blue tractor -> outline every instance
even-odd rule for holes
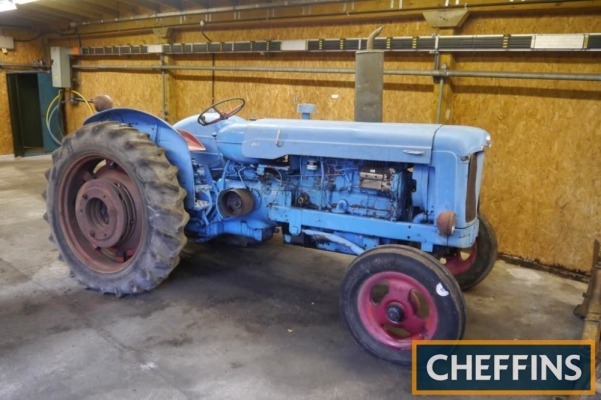
[[[490,136],[483,130],[464,126],[273,119],[246,120],[234,115],[244,107],[244,99],[228,99],[172,126],[155,116],[133,109],[109,109],[93,115],[53,153],[53,164],[47,173],[47,219],[61,258],[69,267],[73,276],[88,288],[119,296],[152,290],[173,271],[186,240],[203,243],[228,234],[262,243],[280,231],[284,243],[356,255],[342,281],[340,304],[342,319],[358,342],[376,356],[400,364],[409,364],[413,339],[460,339],[465,327],[465,307],[461,291],[477,284],[490,272],[496,258],[497,246],[494,231],[478,209],[485,150],[490,144]]]

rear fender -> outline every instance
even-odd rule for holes
[[[184,204],[186,209],[192,209],[194,205],[194,181],[191,156],[185,139],[170,125],[165,121],[157,117],[142,111],[126,108],[116,108],[100,112],[92,116],[85,121],[84,125],[96,122],[113,121],[127,124],[136,129],[149,135],[150,139],[156,143],[161,148],[165,149],[165,154],[170,163],[178,168],[178,180],[181,186],[186,190],[187,194]]]

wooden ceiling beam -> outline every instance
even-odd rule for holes
[[[0,15],[0,29],[6,28],[21,29],[29,31],[38,32],[47,31],[50,27],[49,23],[54,21],[43,21],[39,19],[29,18],[22,16],[8,16]]]
[[[210,1],[206,0],[187,0],[187,2],[193,6],[199,6],[203,8],[208,8],[210,5]]]
[[[183,5],[181,1],[165,0],[146,0],[158,5],[160,7],[165,7],[171,10],[176,10],[181,11],[183,10],[182,5]]]
[[[19,6],[18,11],[29,11],[49,16],[54,17],[60,20],[67,20],[73,22],[80,22],[85,21],[90,19],[84,15],[80,14],[76,14],[72,12],[63,10],[55,7],[44,1],[39,4],[37,2],[29,3]]]
[[[53,0],[64,2],[72,7],[84,10],[88,10],[104,16],[118,17],[120,15],[120,11],[118,7],[113,8],[108,5],[106,1],[98,2],[91,1],[87,0]],[[116,1],[114,5],[117,5]]]
[[[229,6],[234,6],[234,0],[183,0],[194,5],[198,5],[204,8],[216,7]],[[257,4],[268,3],[273,2],[269,0],[258,1],[254,0],[253,3]],[[362,1],[364,0],[357,0]]]
[[[91,11],[98,14],[101,14],[113,17],[117,17],[124,13],[129,14],[135,14],[136,10],[132,7],[126,5],[117,0],[53,0],[56,2],[60,3],[81,9]]]
[[[90,21],[98,20],[102,20],[104,16],[102,13],[98,13],[93,11],[91,7],[87,9],[83,8],[80,6],[74,6],[67,1],[63,0],[44,0],[43,5],[50,9],[68,13]]]
[[[99,0],[69,0],[69,1],[78,3],[85,7],[91,4],[92,5],[98,8],[103,8],[108,11],[118,14],[120,13],[122,9],[119,4],[121,2],[116,0],[115,1]]]
[[[133,14],[137,14],[140,8],[136,5],[132,5],[122,1],[114,0],[100,0],[102,4],[115,9],[119,10],[120,13],[124,12]],[[100,1],[98,0],[86,0],[88,1],[92,1],[96,3]]]
[[[130,7],[133,7],[137,9],[136,14],[142,14],[146,13],[142,10],[147,10],[153,13],[158,12],[158,8],[156,4],[146,0],[118,0],[119,3],[126,5]]]
[[[56,20],[51,17],[38,13],[32,11],[28,11],[24,12],[22,9],[0,13],[0,21],[8,22],[12,21],[25,20],[33,22],[39,21],[44,22],[52,22]]]
[[[54,26],[54,30],[60,28],[59,24],[67,23],[67,25],[70,21],[69,17],[58,15],[50,15],[37,9],[27,9],[19,7],[18,13],[18,17],[24,18],[30,20],[35,23],[36,21],[40,21],[55,25]]]
[[[164,16],[158,15],[146,18],[83,25],[78,28],[80,34],[94,34],[131,31],[149,30],[160,27],[178,27],[183,28],[197,25],[202,20],[208,20],[208,26],[214,29],[243,28],[271,26],[282,26],[294,24],[323,23],[347,23],[377,21],[384,19],[395,20],[411,17],[421,17],[424,11],[442,9],[467,9],[472,13],[513,13],[528,12],[601,10],[601,0],[533,0],[513,3],[501,2],[497,0],[472,0],[468,2],[464,0],[450,2],[457,5],[445,7],[446,0],[371,0],[369,1],[315,3],[303,6],[299,5],[281,6],[281,1],[276,1],[272,7],[266,2],[264,8],[238,6],[234,14],[231,9],[218,7],[175,15],[168,14]],[[287,4],[295,4],[290,0]]]

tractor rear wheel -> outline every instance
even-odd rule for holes
[[[51,228],[51,240],[56,243],[61,258],[69,267],[73,276],[88,288],[119,296],[153,289],[168,276],[179,261],[179,254],[186,241],[184,229],[189,217],[184,209],[183,200],[186,194],[177,181],[177,168],[171,165],[160,148],[144,134],[127,125],[114,122],[102,122],[83,126],[74,134],[66,137],[62,145],[52,155],[53,165],[47,172],[48,185],[45,194],[47,209],[45,217]]]
[[[407,366],[411,364],[411,352],[413,340],[437,339],[456,340],[462,337],[465,325],[465,308],[463,296],[457,283],[448,271],[432,256],[417,249],[400,245],[383,245],[370,250],[360,255],[351,263],[342,282],[340,306],[343,320],[357,342],[373,355],[391,362]]]

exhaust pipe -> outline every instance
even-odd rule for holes
[[[375,38],[381,33],[383,27],[379,27],[370,34],[367,40],[366,50],[356,51],[355,85],[355,121],[364,122],[382,122],[383,86],[384,51],[380,50],[373,50]]]

